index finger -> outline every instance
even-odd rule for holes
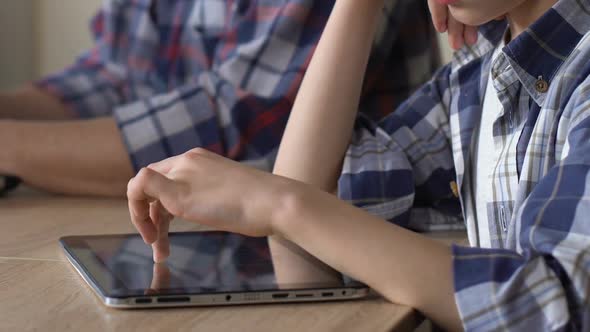
[[[132,223],[139,232],[144,242],[148,244],[153,242],[153,235],[156,231],[149,214],[149,210],[150,202],[154,200],[145,194],[135,183],[136,181],[134,177],[129,183],[127,193],[129,210]]]
[[[168,235],[169,231],[169,227],[172,216],[162,207],[160,201],[151,204],[151,213],[152,219],[155,223],[157,232],[157,240],[152,244],[153,254],[153,258],[154,262],[159,263],[164,262],[170,253],[170,244]]]
[[[132,222],[146,243],[151,244],[157,240],[157,229],[154,221],[150,216],[150,203],[157,201],[172,201],[176,194],[177,189],[174,182],[156,171],[148,168],[143,168],[129,183],[127,192],[129,208]]]

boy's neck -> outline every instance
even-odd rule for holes
[[[559,0],[525,0],[523,3],[508,13],[507,18],[510,25],[510,40],[515,39],[518,35],[524,31],[554,5]]]

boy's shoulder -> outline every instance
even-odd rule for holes
[[[577,85],[583,84],[583,82],[587,82],[590,75],[590,32],[583,35],[579,43],[567,57],[557,74],[560,77],[566,80],[573,81],[570,83]]]
[[[564,113],[562,116],[569,119],[576,119],[580,120],[586,118],[580,113],[590,113],[590,33],[586,33],[582,38],[574,50],[569,55],[557,73],[551,90],[554,91],[549,102],[554,104],[551,106],[557,109],[563,109]]]

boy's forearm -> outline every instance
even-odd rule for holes
[[[301,86],[283,136],[273,173],[308,183],[327,191],[333,191],[340,168],[342,158],[348,144],[359,102],[363,80],[380,11],[383,6],[383,0],[364,1],[350,0],[337,0]]]
[[[389,223],[342,202],[327,193],[298,188],[299,192],[287,194],[288,208],[282,213],[277,214],[274,224],[275,234],[290,240],[332,267],[354,278],[364,282],[391,301],[415,307],[442,326],[451,330],[459,330],[461,326],[454,298],[451,251],[449,247]]]
[[[334,270],[293,243],[280,237],[269,237],[269,245],[276,279],[279,285],[300,284],[332,284],[337,285],[342,283],[342,277],[340,273]]]
[[[334,191],[337,177],[340,172],[340,162],[348,143],[358,106],[363,79],[370,51],[379,11],[383,5],[383,0],[366,1],[346,0],[338,0],[335,5],[301,86],[281,142],[273,173],[301,181],[327,191]],[[315,279],[323,281],[336,281],[338,274],[326,267],[318,269],[321,264],[312,256],[277,237],[270,237],[269,244],[273,257],[282,257],[275,261],[275,269],[283,280],[303,282]]]
[[[73,116],[64,104],[56,97],[31,85],[9,92],[4,92],[0,93],[0,119],[37,120],[64,120],[71,119]]]
[[[301,86],[282,139],[273,173],[301,181],[327,191],[333,191],[340,168],[340,162],[348,143],[359,101],[363,78],[370,51],[379,10],[383,5],[383,0],[368,1],[338,0],[335,5]],[[269,244],[279,279],[295,282],[303,282],[312,280],[335,281],[340,277],[328,267],[318,268],[321,264],[316,258],[279,237],[274,236],[269,238]]]
[[[92,120],[39,122],[6,120],[0,120],[0,142],[7,142],[0,151],[0,173],[19,176],[27,185],[52,192],[67,194],[81,194],[107,196],[125,196],[127,181],[133,176],[133,170],[116,124],[110,117]]]

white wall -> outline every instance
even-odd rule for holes
[[[9,1],[2,1],[0,8],[0,46],[0,89],[7,89],[21,84],[33,78],[35,73],[34,58],[33,54],[35,53],[34,47],[33,12],[33,0],[11,0]]]
[[[89,21],[100,6],[101,0],[35,0],[37,17],[38,49],[37,61],[38,67],[38,74],[43,75],[56,71],[71,63],[79,53],[91,46],[91,38],[89,26]]]

